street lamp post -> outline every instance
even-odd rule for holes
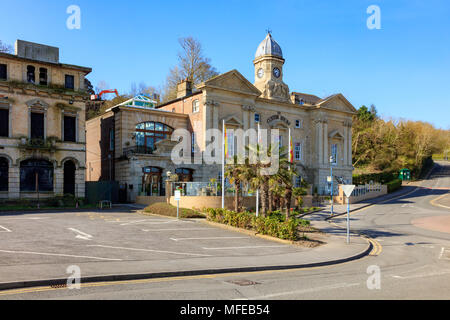
[[[333,197],[334,193],[333,184],[333,156],[330,156],[330,168],[331,174],[330,172],[331,178],[331,193],[331,215],[333,215],[334,214],[333,209],[334,201]]]

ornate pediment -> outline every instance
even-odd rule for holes
[[[208,88],[212,88],[221,89],[226,91],[230,91],[248,95],[259,96],[261,95],[261,92],[251,83],[236,70],[233,70],[228,72],[212,78],[201,84],[197,87],[200,89],[204,87]]]
[[[357,111],[351,103],[341,94],[338,94],[331,96],[322,100],[323,101],[319,101],[316,105],[322,108],[330,109],[343,112],[350,113],[356,113]]]
[[[47,109],[49,105],[44,101],[38,98],[27,101],[26,103],[29,108],[34,108]]]

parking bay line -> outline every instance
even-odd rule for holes
[[[142,231],[147,232],[151,232],[156,231],[154,232],[163,231],[199,231],[206,230],[210,230],[213,228],[174,228],[170,229],[142,229]]]
[[[197,240],[217,240],[234,239],[249,239],[249,237],[198,237],[196,238],[170,238],[171,240],[176,241]]]
[[[222,247],[212,248],[204,247],[201,249],[208,250],[217,250],[240,249],[246,249],[265,248],[274,248],[287,247],[289,246],[281,245],[275,245],[271,246],[251,246],[233,247]]]
[[[0,232],[13,232],[11,230],[7,229],[7,228],[0,225],[0,229],[1,227],[4,231],[2,231],[0,230]]]
[[[210,256],[212,255],[202,254],[189,253],[179,252],[166,251],[158,250],[147,249],[133,248],[120,247],[101,245],[89,245],[87,246],[94,247],[98,247],[107,248],[124,250],[139,251],[151,252],[162,253],[175,254],[180,255],[199,256]]]
[[[98,260],[117,261],[122,261],[122,259],[108,258],[99,257],[87,256],[71,255],[65,254],[49,253],[35,252],[21,251],[1,250],[0,248],[0,252],[8,253],[21,254],[26,254],[43,255],[52,256],[71,257],[79,258],[94,259]]]

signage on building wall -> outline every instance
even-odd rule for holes
[[[274,115],[268,118],[267,123],[269,123],[275,120],[279,120],[284,122],[285,123],[289,126],[290,126],[290,121],[285,117],[280,114],[276,114],[278,115]]]

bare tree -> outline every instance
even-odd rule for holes
[[[13,48],[12,46],[5,43],[3,43],[0,39],[0,52],[5,53],[13,53]]]
[[[176,98],[176,89],[179,82],[184,79],[188,79],[196,85],[218,74],[217,70],[211,66],[209,58],[204,57],[202,47],[200,42],[192,37],[179,38],[179,42],[182,50],[178,54],[178,65],[171,69],[166,79],[163,100],[166,101]]]

